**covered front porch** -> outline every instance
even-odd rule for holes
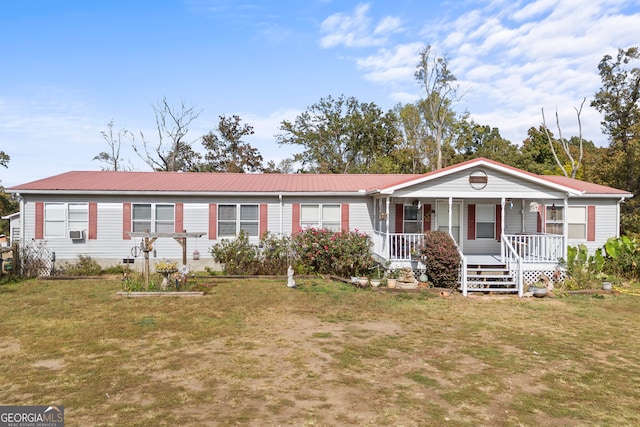
[[[426,230],[438,230],[448,232],[455,240],[463,262],[460,274],[460,288],[464,295],[474,291],[486,291],[486,285],[475,279],[477,274],[483,274],[482,279],[486,281],[491,271],[504,270],[505,286],[491,286],[491,291],[517,293],[522,296],[526,284],[534,282],[543,274],[552,277],[557,273],[561,259],[566,258],[568,221],[566,199],[551,199],[479,198],[458,199],[453,197],[445,198],[391,198],[379,197],[374,203],[376,218],[373,238],[375,255],[392,269],[409,266],[416,271],[423,269],[428,261],[417,256]]]

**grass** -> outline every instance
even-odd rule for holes
[[[531,426],[640,425],[640,342],[635,335],[640,328],[640,296],[629,294],[600,298],[584,295],[547,299],[435,297],[431,294],[386,294],[319,279],[297,279],[298,289],[287,289],[285,280],[236,280],[206,279],[210,294],[199,298],[122,298],[115,295],[121,288],[120,280],[32,281],[0,285],[0,403],[4,405],[64,405],[67,426],[246,425],[371,425]]]

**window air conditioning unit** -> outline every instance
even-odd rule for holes
[[[70,230],[69,233],[69,238],[73,240],[80,240],[84,239],[84,230]]]

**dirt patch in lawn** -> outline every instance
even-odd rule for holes
[[[605,299],[580,296],[557,300],[478,297],[464,298],[457,294],[445,299],[427,292],[413,294],[373,292],[321,280],[300,280],[294,291],[281,281],[224,280],[205,297],[188,299],[161,298],[130,299],[114,296],[120,284],[36,282],[5,295],[7,302],[0,307],[1,358],[0,400],[20,404],[47,402],[64,405],[70,425],[292,426],[309,425],[321,426],[530,425],[638,425],[640,393],[634,379],[640,376],[640,345],[634,334],[640,326],[640,299],[627,297]]]

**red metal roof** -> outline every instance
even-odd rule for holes
[[[227,193],[231,192],[244,193],[299,193],[328,192],[341,193],[373,191],[398,186],[411,185],[412,181],[444,175],[478,165],[485,165],[511,173],[522,174],[531,178],[548,182],[551,186],[561,186],[589,195],[617,195],[627,197],[633,196],[629,192],[562,176],[538,175],[485,158],[477,158],[425,174],[248,174],[189,172],[141,172],[109,171],[73,171],[15,186],[7,189],[12,192],[62,191],[109,192],[180,192]]]
[[[139,192],[143,191],[156,192],[248,192],[254,193],[265,192],[353,192],[373,190],[410,177],[417,177],[421,175],[391,174],[247,174],[191,172],[156,172],[72,171],[51,177],[11,187],[9,190],[17,192],[24,191],[126,191]]]

